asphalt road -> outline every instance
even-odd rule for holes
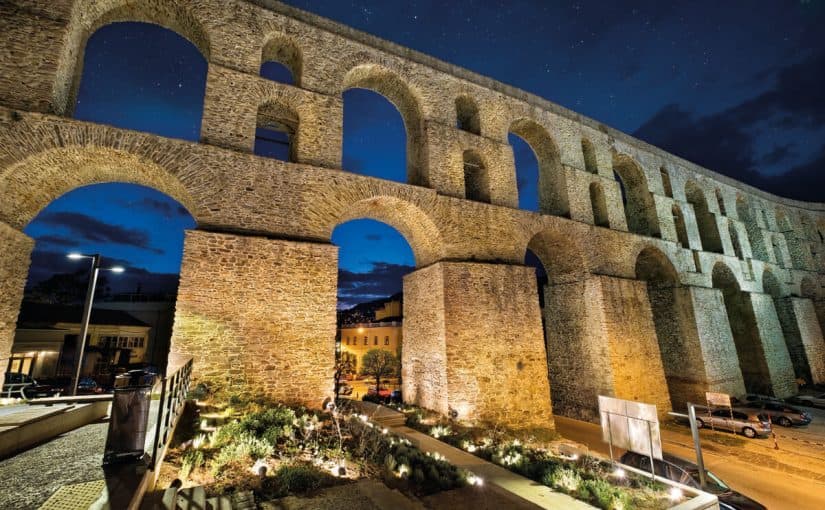
[[[825,508],[825,484],[733,458],[705,451],[704,456],[706,468],[712,471],[734,489],[758,501],[770,509],[802,509],[819,510]],[[591,450],[609,456],[608,444],[602,442],[600,427],[596,424],[555,416],[558,433],[570,439],[587,445]],[[695,459],[694,451],[665,441],[662,448],[667,452],[688,459]]]

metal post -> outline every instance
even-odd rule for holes
[[[97,279],[100,268],[100,257],[98,253],[91,256],[93,260],[92,267],[84,305],[79,341],[77,352],[76,369],[72,383],[71,392],[72,396],[76,395],[77,389],[82,368],[87,336],[89,327],[90,316],[92,308]]]
[[[652,479],[656,480],[655,479],[654,459],[653,454],[653,446],[651,428],[651,422],[646,420],[648,432],[649,446],[649,454],[650,458],[651,468]]]
[[[162,420],[164,412],[164,404],[166,396],[166,391],[167,381],[165,375],[161,380],[161,391],[158,409],[158,414],[156,420],[156,427],[150,464],[149,468],[153,470],[157,463],[157,455],[161,431],[161,427],[163,426]]]
[[[700,439],[698,428],[696,421],[696,415],[694,406],[691,402],[687,404],[689,415],[689,421],[695,449],[700,481],[700,487],[704,488],[706,483],[705,476],[705,471],[702,452],[701,450]]]
[[[612,430],[610,417],[611,413],[610,412],[606,412],[608,426],[609,446],[610,453],[611,463],[615,463],[614,459],[612,445]]]

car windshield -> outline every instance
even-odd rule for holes
[[[704,490],[713,494],[721,494],[730,491],[730,488],[710,471],[706,470],[705,473],[705,485]],[[691,470],[689,473],[691,477],[696,481],[697,485],[700,483],[698,470]]]

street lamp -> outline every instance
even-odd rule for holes
[[[100,270],[100,262],[101,258],[99,254],[93,254],[89,255],[77,253],[71,253],[66,256],[71,260],[92,259],[92,271],[90,277],[84,304],[80,335],[80,343],[77,351],[78,357],[76,363],[76,367],[72,382],[71,393],[72,396],[76,395],[77,389],[82,368],[91,313],[98,275]],[[124,272],[124,268],[119,266],[102,269],[116,273],[120,273]]]

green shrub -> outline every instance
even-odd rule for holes
[[[185,452],[182,457],[179,475],[182,480],[188,479],[191,472],[201,467],[204,463],[204,456],[202,451],[191,449]]]
[[[612,485],[608,481],[597,479],[590,479],[581,483],[578,493],[581,498],[592,503],[605,510],[622,510],[628,507],[630,502],[629,495],[621,489]]]
[[[245,460],[250,461],[270,456],[273,452],[273,448],[271,444],[248,433],[244,432],[239,435],[235,440],[222,447],[212,462],[212,470],[213,474],[218,474],[224,466],[234,461],[240,461]]]
[[[582,483],[581,476],[574,470],[569,468],[559,467],[546,473],[542,481],[546,485],[563,491],[572,493],[578,491]]]
[[[330,476],[326,473],[318,468],[310,464],[301,463],[297,464],[285,465],[279,468],[271,478],[266,480],[267,491],[275,497],[283,497],[289,494],[302,493],[317,489],[328,483]]]

